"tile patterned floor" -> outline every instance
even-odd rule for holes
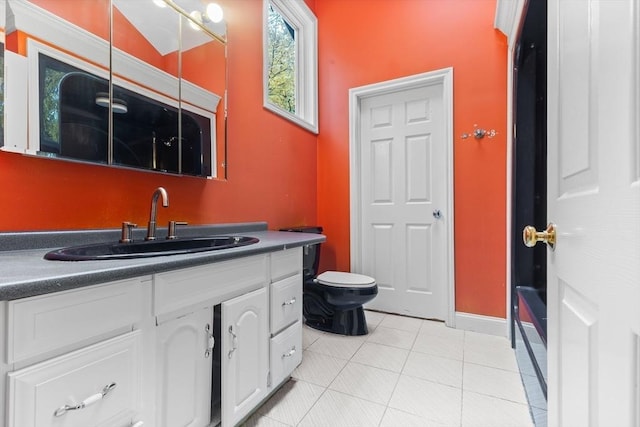
[[[447,328],[442,323],[368,311],[367,316],[370,333],[363,337],[346,337],[323,333],[307,327],[303,329],[303,362],[294,372],[291,379],[258,410],[244,425],[248,427],[283,427],[287,426],[358,427],[374,426],[387,427],[534,427],[513,351],[507,339],[498,337]]]

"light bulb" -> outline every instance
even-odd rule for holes
[[[188,15],[193,19],[189,20],[189,26],[193,29],[200,32],[201,28],[194,22],[196,22],[202,25],[202,14],[198,11],[194,10]]]
[[[153,0],[153,3],[157,6],[161,8],[165,8],[167,5],[164,0]]]
[[[221,22],[223,18],[223,10],[219,4],[215,3],[209,3],[206,8],[206,15],[208,19],[215,23]]]

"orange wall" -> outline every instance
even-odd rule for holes
[[[144,227],[148,218],[151,193],[156,186],[164,186],[169,193],[170,207],[158,211],[158,220],[161,224],[171,219],[188,221],[192,224],[201,224],[264,220],[273,230],[283,226],[316,223],[316,137],[263,109],[262,104],[262,1],[219,1],[225,9],[229,37],[228,48],[229,89],[228,150],[228,180],[222,181],[183,177],[44,159],[0,151],[0,207],[0,231],[11,231],[116,227],[124,220],[133,221]]]
[[[506,39],[492,27],[496,0],[317,0],[316,11],[319,23],[319,52],[320,134],[318,140],[318,222],[324,226],[328,239],[323,248],[322,269],[350,270],[349,215],[349,125],[348,92],[350,88],[447,67],[454,67],[454,143],[455,266],[456,310],[490,316],[505,317],[505,277],[506,87]],[[480,141],[459,138],[461,134],[472,131],[474,124],[498,131],[497,137]]]

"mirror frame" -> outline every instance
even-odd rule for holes
[[[319,132],[318,119],[318,98],[317,19],[303,0],[263,0],[263,107],[296,124],[316,134]],[[274,6],[287,23],[295,29],[297,37],[295,41],[296,55],[295,71],[296,89],[296,114],[292,113],[273,103],[269,100],[268,83],[269,60],[268,55],[268,18],[270,5]]]

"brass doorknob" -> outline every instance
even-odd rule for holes
[[[537,242],[543,242],[547,244],[552,250],[555,248],[556,238],[556,227],[554,223],[549,223],[546,230],[539,232],[532,226],[528,226],[524,227],[523,232],[523,240],[524,244],[528,247],[534,247]]]

